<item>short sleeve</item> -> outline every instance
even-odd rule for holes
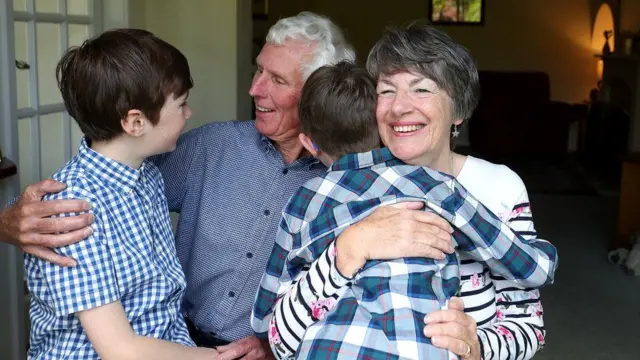
[[[112,237],[109,230],[109,224],[101,215],[100,209],[95,201],[82,190],[70,187],[61,192],[46,196],[45,200],[64,199],[80,199],[88,201],[93,205],[90,211],[94,214],[95,220],[92,226],[93,233],[86,239],[67,246],[54,249],[58,254],[76,259],[77,265],[73,267],[62,267],[40,259],[35,259],[47,285],[52,305],[58,316],[63,316],[105,305],[120,299],[121,295],[119,291],[112,253]],[[60,214],[64,217],[79,214]]]

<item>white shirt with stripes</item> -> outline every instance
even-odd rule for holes
[[[545,333],[539,291],[523,288],[513,282],[492,274],[488,268],[473,260],[461,259],[461,296],[465,305],[465,312],[476,320],[484,359],[531,359],[544,345]],[[525,185],[518,175],[506,166],[494,164],[469,155],[457,179],[468,191],[512,228],[526,239],[532,241],[538,241],[532,217],[531,207]]]

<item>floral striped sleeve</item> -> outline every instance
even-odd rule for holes
[[[300,277],[294,281],[279,296],[273,309],[273,313],[269,318],[269,327],[268,334],[270,345],[274,355],[278,359],[284,359],[293,358],[307,328],[314,323],[323,318],[325,314],[332,310],[335,305],[340,294],[344,292],[345,287],[350,286],[351,279],[342,276],[336,266],[336,249],[334,240],[317,260],[313,262],[307,271],[302,272]]]
[[[483,360],[521,360],[533,358],[536,353],[544,347],[546,333],[543,320],[543,310],[539,290],[526,288],[520,286],[514,282],[490,273],[490,278],[496,288],[496,321],[483,327],[478,327],[478,336],[481,344]],[[530,203],[525,189],[513,208],[512,212],[507,221],[508,225],[526,240],[532,242],[547,242],[537,238],[537,233],[534,226]]]

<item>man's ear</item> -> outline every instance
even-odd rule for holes
[[[145,133],[148,121],[148,120],[142,112],[141,110],[133,109],[128,111],[126,116],[121,119],[121,125],[125,133],[131,136],[136,137],[142,136]]]
[[[305,149],[307,149],[313,156],[314,157],[318,157],[318,156],[321,152],[318,148],[313,142],[311,138],[306,135],[302,133],[299,134],[299,139]]]

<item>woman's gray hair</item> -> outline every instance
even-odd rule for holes
[[[382,37],[374,46],[370,52],[367,60],[366,67],[370,74],[378,81],[381,75],[387,76],[406,71],[419,74],[435,82],[439,88],[447,92],[452,101],[452,110],[454,119],[469,119],[478,103],[480,94],[480,86],[476,64],[467,49],[455,42],[444,32],[425,24],[413,23],[404,27],[391,27],[386,30]]]
[[[341,30],[329,19],[323,16],[310,12],[305,11],[291,17],[281,19],[271,27],[266,37],[266,44],[282,45],[288,40],[299,40],[313,42],[315,46],[313,59],[306,63],[301,64],[301,69],[304,81],[308,78],[312,72],[324,65],[336,64],[341,61],[346,60],[351,62],[355,62],[355,52],[349,43],[348,44]]]

